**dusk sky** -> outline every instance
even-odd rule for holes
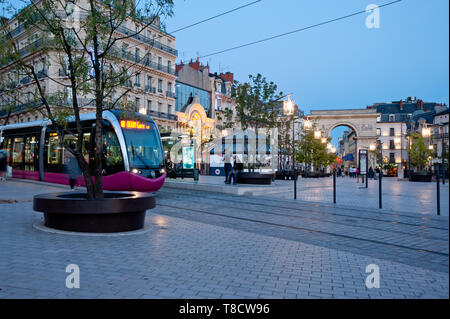
[[[449,103],[449,2],[445,0],[404,0],[381,9],[380,29],[367,29],[365,22],[368,14],[363,14],[277,39],[202,59],[203,63],[209,62],[212,72],[233,72],[237,81],[246,81],[249,74],[261,74],[278,84],[279,89],[285,93],[293,93],[293,98],[305,113],[315,109],[361,108],[376,102],[386,102],[403,99],[412,96],[431,102]],[[315,24],[363,10],[370,4],[382,5],[391,1],[341,0],[318,0],[314,1],[284,0],[263,0],[256,4],[188,29],[174,33],[180,60],[188,61],[197,57]],[[249,3],[254,0],[233,0],[223,1],[201,0],[175,0],[174,17],[164,21],[169,32]]]
[[[445,0],[402,0],[404,1],[380,9],[380,29],[368,29],[365,24],[368,14],[364,14],[252,46],[202,59],[203,63],[209,62],[212,72],[234,72],[236,80],[245,81],[249,74],[260,73],[276,83],[284,93],[294,93],[293,98],[306,114],[312,109],[364,108],[376,102],[387,102],[415,96],[426,101],[449,103],[449,2]],[[177,33],[176,46],[179,51],[179,59],[187,61],[193,58],[315,24],[365,9],[368,4],[382,5],[391,1],[333,0],[302,1],[296,0],[264,0],[251,6]],[[217,1],[205,0],[175,1],[175,16],[166,22],[168,32],[251,2],[240,0]],[[332,131],[333,144],[337,146],[337,139],[346,128],[342,127]]]
[[[449,2],[445,0],[404,0],[398,3],[381,9],[380,29],[368,29],[365,25],[367,14],[357,16],[267,42],[206,58],[203,62],[209,61],[213,72],[234,72],[236,80],[245,81],[249,74],[260,73],[278,84],[280,90],[287,93],[294,93],[293,97],[300,107],[307,112],[311,109],[364,108],[371,103],[404,99],[411,95],[424,100],[449,103]],[[380,5],[391,1],[333,0],[301,1],[296,0],[264,0],[251,6],[230,14],[174,34],[177,38],[176,46],[180,53],[178,58],[186,60],[238,45],[297,29],[365,9],[367,5],[374,3]],[[167,21],[167,31],[171,31],[217,14],[251,2],[246,0],[213,1],[209,0],[175,1],[175,16]]]

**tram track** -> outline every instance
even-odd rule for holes
[[[246,208],[246,211],[251,212],[263,214],[283,217],[294,218],[302,219],[314,222],[323,222],[340,225],[353,227],[366,228],[370,228],[372,230],[376,230],[385,232],[389,231],[393,233],[411,236],[416,235],[423,239],[429,239],[446,242],[448,240],[437,237],[427,235],[423,235],[407,232],[396,230],[388,230],[381,228],[372,226],[362,226],[355,223],[346,223],[338,221],[332,221],[318,218],[302,216],[288,214],[269,212],[265,211]],[[227,201],[228,208],[239,209],[239,207],[234,206],[230,206],[230,201]],[[415,227],[419,228],[422,226],[414,225],[409,225]],[[364,220],[377,221],[374,219],[366,219]],[[348,216],[349,218],[353,218],[353,216]],[[267,206],[266,204],[261,206]],[[303,211],[307,211],[305,208]],[[322,214],[327,214],[326,212]]]
[[[301,231],[316,234],[320,234],[329,236],[358,241],[361,241],[374,244],[392,247],[414,251],[418,253],[427,253],[443,257],[447,257],[450,255],[447,253],[440,252],[427,249],[411,247],[403,245],[391,243],[384,242],[377,240],[362,238],[346,235],[329,232],[313,229],[302,227],[294,226],[260,220],[244,217],[234,216],[197,209],[190,208],[183,206],[170,205],[162,203],[158,203],[158,206],[160,206],[180,210],[188,211],[214,216],[222,217],[230,219],[239,220],[248,222],[273,226]]]
[[[306,212],[310,214],[311,212],[320,214],[332,217],[336,216],[348,218],[352,218],[361,220],[392,224],[398,225],[402,225],[421,228],[423,225],[398,221],[389,220],[358,216],[353,215],[332,213],[319,210],[315,209],[313,210],[304,208],[294,207],[275,205],[271,205],[268,203],[254,202],[256,201],[241,200],[229,201],[231,200],[214,196],[205,196],[203,193],[202,198],[211,200],[227,202],[227,203],[234,202],[241,204],[253,205],[255,206],[270,207],[280,209],[284,209],[294,211]],[[278,215],[287,217],[302,218],[306,218],[311,220],[324,221],[323,219],[313,217],[309,217],[287,214],[283,214],[267,212],[263,213]],[[445,228],[426,225],[427,228],[445,231],[448,231],[448,228]],[[333,221],[326,221],[328,222],[352,226],[357,226],[354,224],[342,223]],[[190,195],[177,193],[176,197],[177,196],[191,197]],[[315,203],[313,203],[319,205],[321,204]],[[373,214],[375,212],[369,212]],[[397,213],[394,214],[398,215]]]

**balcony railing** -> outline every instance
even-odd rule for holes
[[[111,49],[110,54],[119,58],[120,58],[149,67],[150,68],[164,72],[173,75],[175,75],[175,69],[171,67],[162,65],[163,64],[156,63],[152,61],[148,58],[148,56],[138,59],[135,55],[129,52],[123,50]]]
[[[175,94],[174,93],[170,91],[166,91],[166,96],[170,98],[175,98]]]
[[[437,139],[448,138],[449,137],[449,133],[434,133],[433,135],[432,133],[432,137],[433,139]]]
[[[146,92],[155,94],[156,93],[156,89],[155,87],[147,86],[146,85],[145,90]]]
[[[178,56],[178,50],[174,49],[155,40],[141,34],[134,34],[137,32],[120,25],[116,30],[116,31],[128,36],[133,34],[132,38],[136,39],[151,46],[166,52],[175,56]]]
[[[162,112],[151,110],[147,110],[147,115],[152,116],[150,117],[155,117],[164,119],[173,120],[175,121],[177,118],[177,116],[173,114],[169,114]]]

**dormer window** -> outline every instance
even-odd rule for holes
[[[395,114],[390,114],[389,117],[389,122],[395,122]]]

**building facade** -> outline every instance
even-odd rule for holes
[[[111,94],[111,100],[120,97],[123,90],[130,90],[116,108],[120,108],[127,104],[132,103],[135,107],[135,111],[150,115],[161,128],[176,128],[175,103],[175,64],[178,53],[175,47],[175,37],[163,31],[158,17],[154,18],[152,24],[148,26],[140,33],[135,35],[136,31],[145,27],[148,23],[148,18],[133,18],[129,17],[118,27],[114,34],[117,38],[132,35],[119,41],[114,48],[115,59],[112,67],[116,69],[128,69],[129,79],[124,87],[117,89],[115,93]],[[62,92],[67,98],[64,105],[56,105],[53,107],[70,106],[71,91],[65,85],[69,84],[66,62],[62,53],[52,49],[40,52],[37,48],[43,44],[48,35],[35,28],[28,29],[15,18],[5,21],[5,24],[18,47],[22,59],[27,62],[32,61],[38,71],[40,82],[46,95],[51,96]],[[28,75],[12,79],[20,88],[22,99],[16,103],[15,111],[10,116],[8,123],[17,123],[43,119],[42,104],[38,99],[32,97],[36,89],[36,84]],[[87,17],[81,12],[76,11],[69,14],[62,8],[55,8],[62,12],[62,18],[72,23],[81,22]],[[82,102],[81,112],[92,112],[94,108],[93,96],[88,95],[78,99]],[[0,66],[0,77],[8,73],[13,60],[8,64]],[[0,93],[0,105],[6,104],[10,103],[10,97]],[[88,6],[88,1],[76,3],[80,6]],[[5,111],[0,107],[0,117],[5,117]],[[35,5],[40,5],[38,0]]]
[[[425,102],[415,97],[408,97],[407,99],[388,103],[376,103],[366,108],[376,110],[379,115],[377,119],[377,144],[378,152],[380,152],[383,164],[388,164],[392,167],[391,174],[403,177],[403,170],[410,169],[408,152],[409,144],[409,134],[412,132],[421,132],[422,128],[433,125],[434,116],[438,113],[449,109],[446,105],[434,102]]]

